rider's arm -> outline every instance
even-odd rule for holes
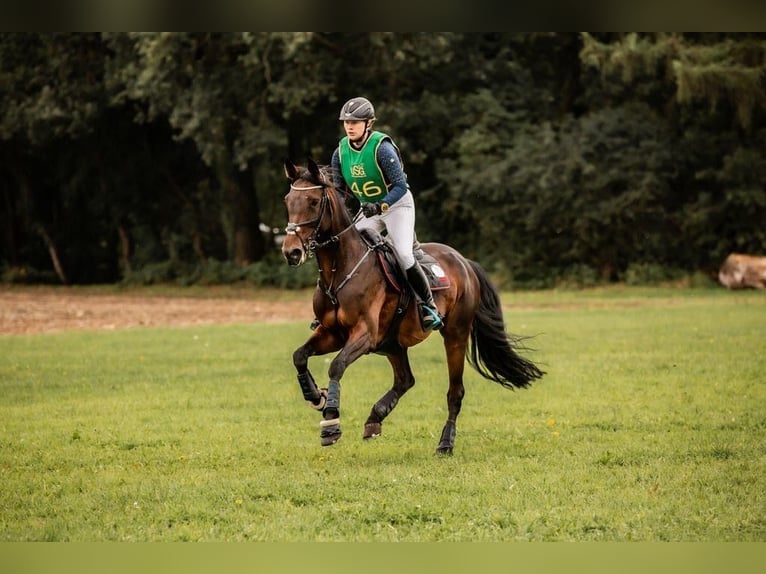
[[[343,196],[347,187],[345,180],[342,175],[341,168],[339,148],[336,148],[333,153],[331,161],[332,173],[332,183],[341,196]]]
[[[382,141],[377,150],[376,158],[386,182],[390,186],[386,195],[380,202],[392,205],[404,195],[408,191],[407,182],[407,178],[397,151],[389,140]]]
[[[341,202],[345,204],[347,209],[350,209],[353,213],[358,207],[358,201],[349,189],[341,171],[340,155],[338,147],[333,153],[331,161],[332,175],[332,183]]]

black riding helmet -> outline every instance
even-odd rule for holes
[[[358,121],[375,120],[375,112],[372,103],[367,99],[363,97],[356,97],[347,101],[342,108],[339,116],[339,120],[351,120]]]

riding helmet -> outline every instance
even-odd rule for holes
[[[350,120],[359,121],[372,120],[376,119],[373,105],[369,100],[363,97],[356,97],[347,101],[342,108],[339,116],[339,120]]]

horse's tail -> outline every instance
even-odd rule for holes
[[[531,361],[520,356],[516,350],[524,350],[522,344],[523,338],[509,335],[506,331],[499,294],[482,267],[474,261],[469,261],[480,283],[480,301],[472,326],[470,349],[467,358],[470,365],[485,378],[496,382],[509,389],[524,388],[530,385],[533,380],[541,378],[545,374]]]

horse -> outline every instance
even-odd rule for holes
[[[385,354],[393,371],[393,385],[372,407],[364,426],[363,440],[381,436],[383,421],[415,382],[408,356],[408,349],[424,341],[434,331],[424,331],[408,286],[398,288],[386,277],[387,273],[378,257],[372,256],[385,241],[375,243],[362,236],[340,192],[333,186],[329,168],[309,159],[306,167],[299,167],[287,159],[284,163],[285,175],[291,184],[284,198],[288,219],[281,251],[288,265],[298,266],[315,256],[319,275],[313,296],[314,330],[307,340],[294,351],[292,358],[303,397],[309,406],[321,412],[320,441],[322,446],[332,445],[341,438],[340,413],[341,381],[347,368],[360,357],[370,353]],[[425,254],[432,257],[448,280],[448,287],[433,292],[443,322],[439,333],[443,339],[448,369],[447,416],[435,454],[452,455],[457,431],[456,423],[465,393],[463,379],[466,360],[481,376],[508,389],[525,388],[545,374],[535,363],[519,354],[523,338],[507,334],[498,292],[481,266],[447,245],[436,243],[425,243],[420,246]],[[319,389],[308,367],[309,357],[338,352],[328,367],[328,386]]]

